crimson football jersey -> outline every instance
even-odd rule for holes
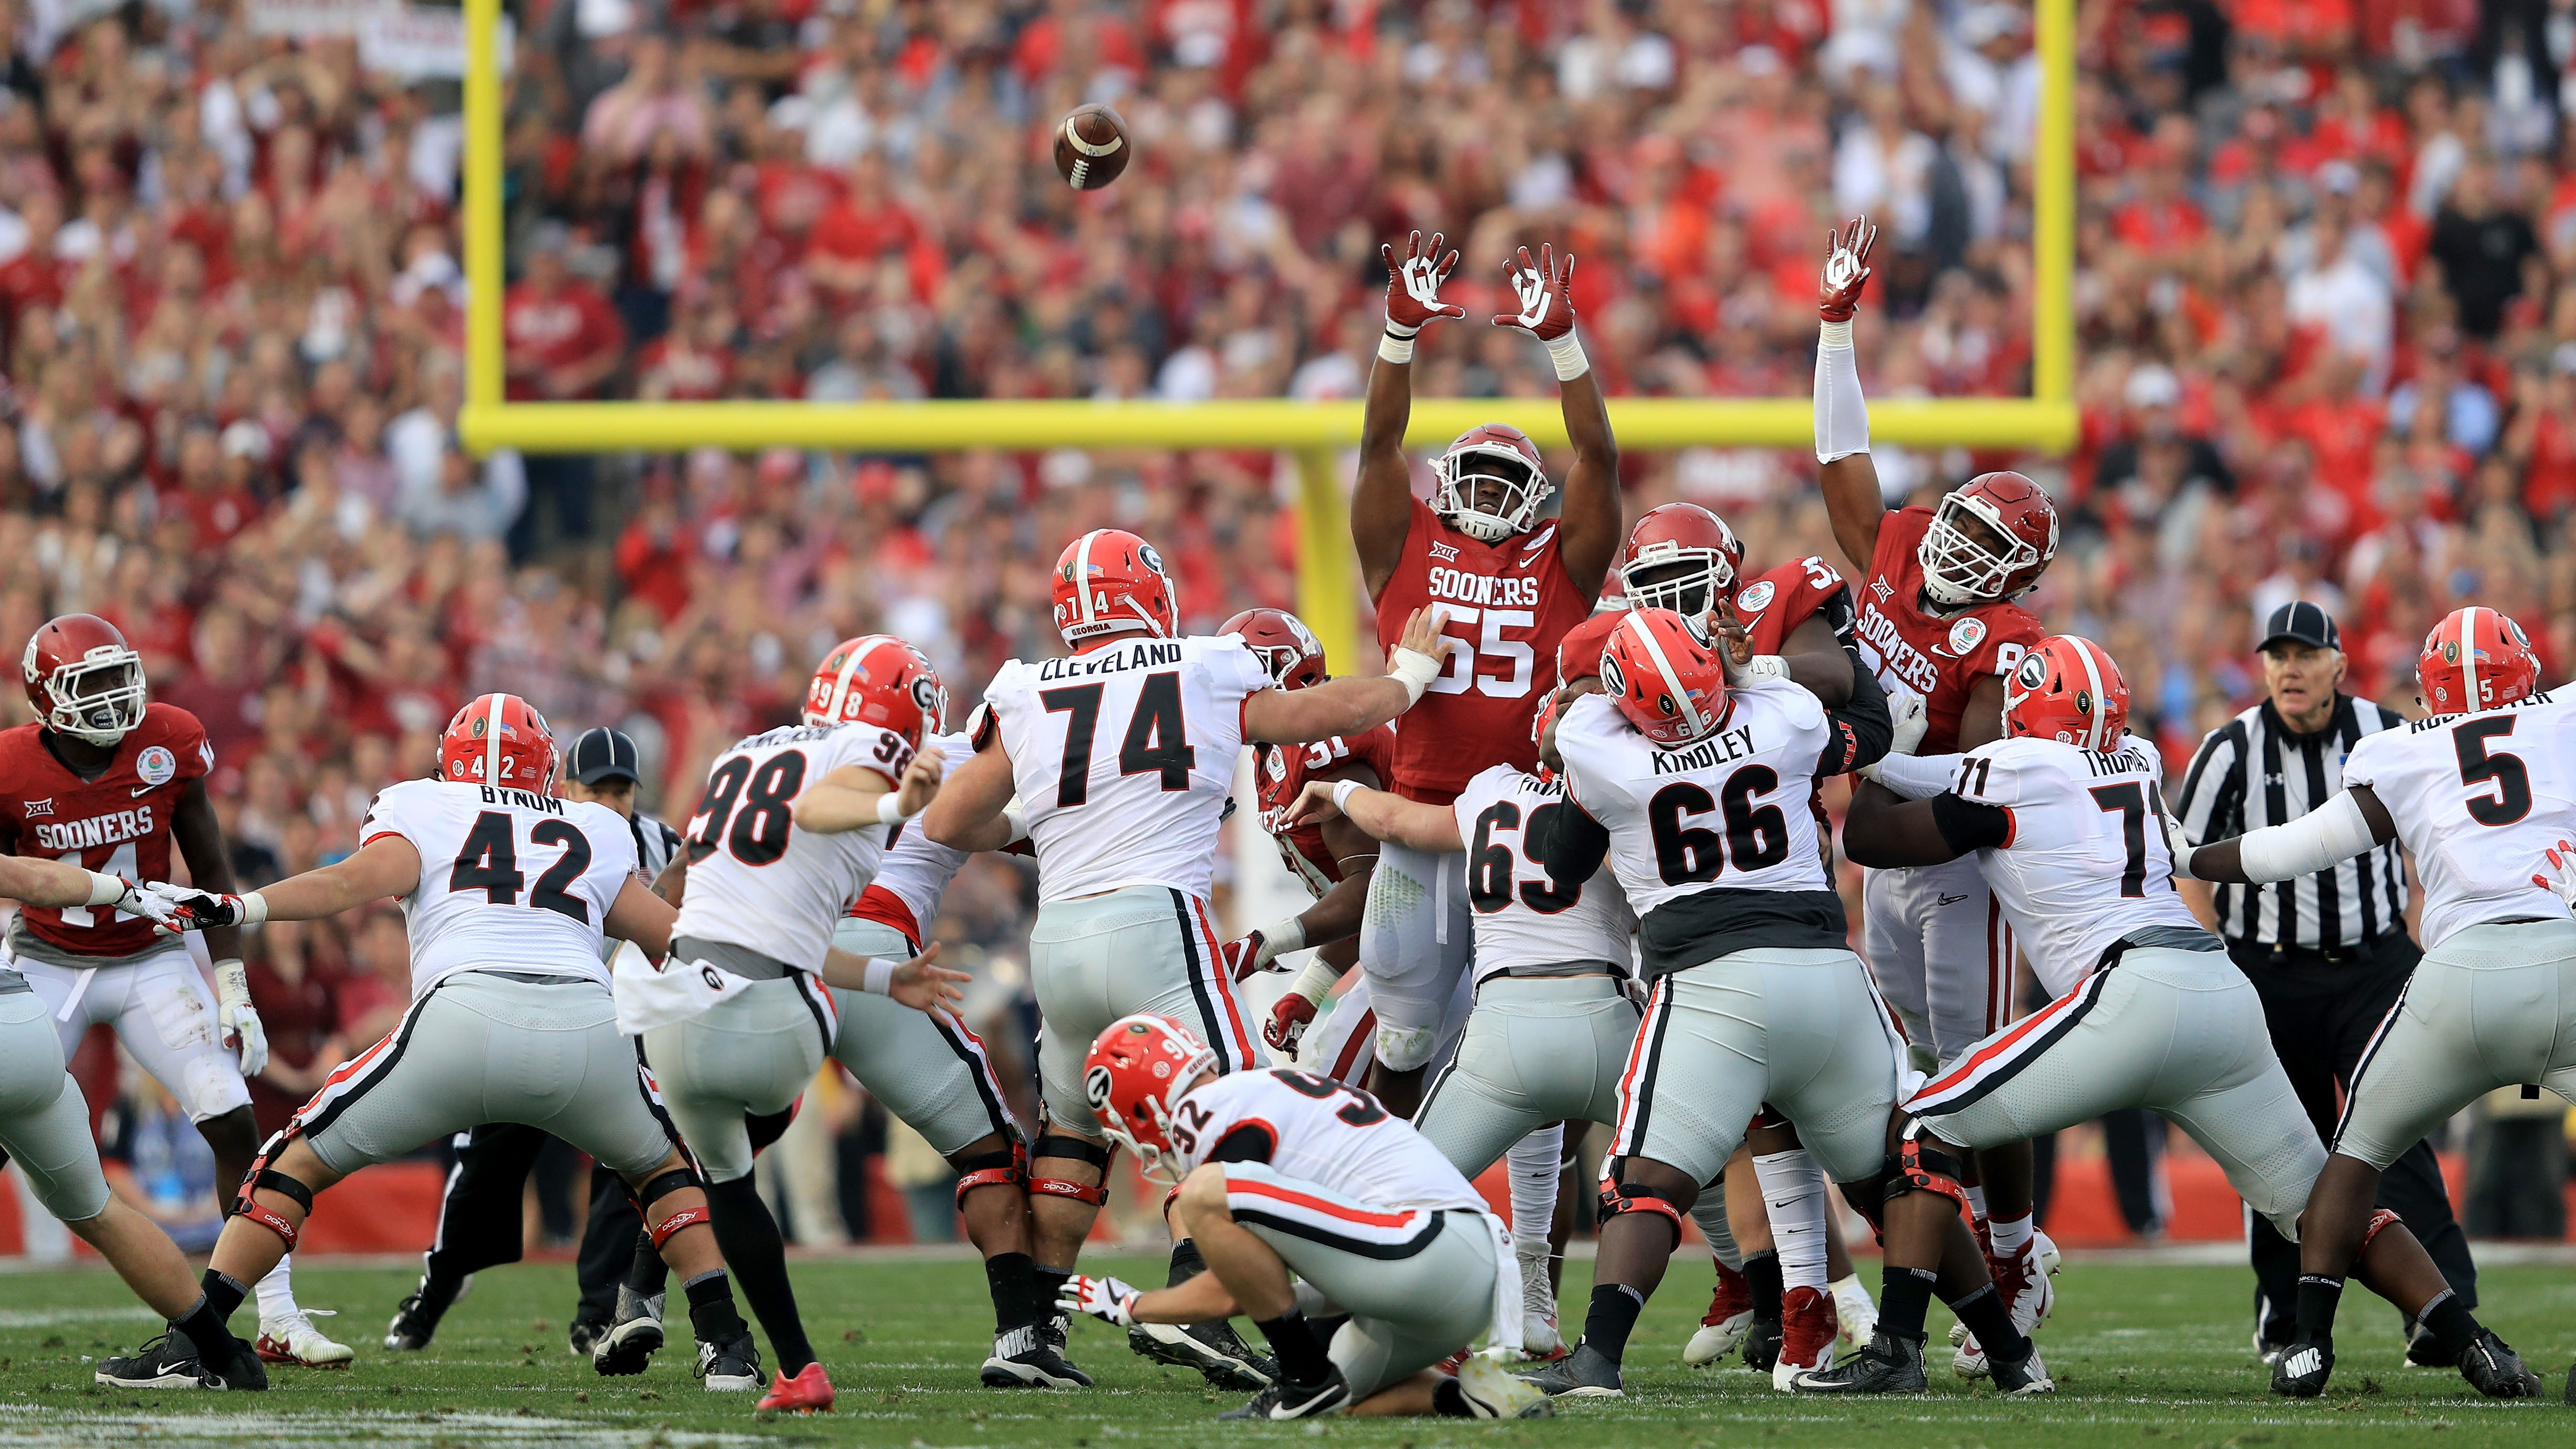
[[[1755,654],[1781,654],[1789,635],[1809,618],[1822,613],[1839,638],[1849,642],[1854,619],[1850,587],[1835,568],[1815,555],[1767,570],[1740,588],[1733,601],[1738,619],[1748,628]]]
[[[1396,735],[1391,725],[1381,725],[1359,735],[1293,745],[1256,744],[1255,770],[1260,808],[1260,823],[1279,849],[1283,861],[1317,899],[1342,879],[1339,863],[1327,847],[1319,825],[1309,824],[1292,829],[1283,827],[1284,816],[1314,774],[1355,760],[1374,769],[1382,788],[1392,779]]]
[[[1577,586],[1563,565],[1558,521],[1545,519],[1534,531],[1486,544],[1448,525],[1417,497],[1400,560],[1376,604],[1381,647],[1391,654],[1412,611],[1434,603],[1447,609],[1445,632],[1462,642],[1422,698],[1398,722],[1389,789],[1411,800],[1447,805],[1473,776],[1499,762],[1534,771],[1537,761],[1529,724],[1540,697],[1556,687],[1555,653],[1563,635],[1590,615],[1595,596]]]
[[[87,782],[60,762],[40,739],[41,725],[30,723],[0,732],[0,846],[15,855],[47,858],[140,881],[172,879],[173,847],[172,823],[187,783],[207,775],[213,765],[213,749],[197,718],[186,710],[157,702],[147,705],[142,722],[122,739],[105,773]],[[102,907],[22,908],[21,919],[37,941],[78,957],[117,957],[137,954],[161,942],[149,920]]]
[[[2008,675],[2045,632],[2030,611],[2010,602],[1984,603],[1943,618],[1923,609],[1923,575],[1917,551],[1934,515],[1931,508],[1916,506],[1890,512],[1881,520],[1869,580],[1858,599],[1857,646],[1883,688],[1906,688],[1926,698],[1928,727],[1917,753],[1928,756],[1957,753],[1961,719],[1971,690],[1983,677]]]

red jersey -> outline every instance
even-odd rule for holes
[[[1399,721],[1389,789],[1416,802],[1448,805],[1473,775],[1502,762],[1534,773],[1537,761],[1529,724],[1542,696],[1556,687],[1555,654],[1563,635],[1590,615],[1595,593],[1579,588],[1564,567],[1557,521],[1543,521],[1535,531],[1486,544],[1452,527],[1415,498],[1402,555],[1377,603],[1380,643],[1391,653],[1412,611],[1436,603],[1447,609],[1446,632],[1467,646],[1453,652],[1444,673]]]
[[[1889,513],[1881,521],[1867,587],[1861,592],[1856,630],[1861,657],[1885,689],[1905,688],[1926,697],[1929,726],[1918,753],[1935,756],[1957,752],[1960,723],[1972,688],[1984,677],[2007,675],[2045,634],[2033,614],[2010,602],[1985,603],[1945,617],[1925,610],[1918,548],[1934,516],[1930,508],[1915,505]]]
[[[141,881],[172,878],[172,824],[186,784],[210,772],[213,750],[195,715],[157,701],[147,706],[142,723],[121,741],[109,766],[95,781],[85,781],[57,759],[40,738],[42,726],[32,723],[0,731],[0,847],[15,855],[48,858]],[[101,907],[21,908],[20,919],[36,941],[73,956],[106,958],[135,955],[165,941],[147,919]]]
[[[1272,837],[1284,862],[1318,900],[1343,879],[1339,863],[1326,846],[1319,826],[1310,824],[1293,829],[1283,828],[1282,820],[1312,775],[1356,760],[1375,770],[1381,787],[1391,780],[1397,740],[1392,725],[1380,725],[1362,734],[1301,745],[1255,744],[1255,770],[1262,828]]]
[[[1767,570],[1742,587],[1733,600],[1738,619],[1747,627],[1756,654],[1782,654],[1789,635],[1810,618],[1822,613],[1837,635],[1848,643],[1855,616],[1849,585],[1822,557],[1812,556]]]

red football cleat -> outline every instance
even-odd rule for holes
[[[835,1392],[822,1365],[815,1361],[793,1377],[780,1373],[776,1375],[770,1388],[756,1406],[756,1412],[810,1413],[832,1411]]]
[[[1783,1299],[1783,1336],[1780,1354],[1774,1366],[1774,1387],[1791,1392],[1794,1379],[1801,1372],[1822,1370],[1831,1367],[1838,1330],[1837,1311],[1833,1297],[1810,1286],[1788,1288]]]

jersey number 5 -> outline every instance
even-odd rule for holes
[[[450,874],[450,891],[483,890],[489,904],[515,906],[528,883],[516,860],[513,817],[504,811],[482,811],[467,834]],[[533,845],[561,845],[564,851],[555,864],[538,877],[526,905],[557,912],[585,925],[590,921],[589,905],[568,890],[588,870],[593,856],[592,847],[580,830],[565,820],[546,819],[532,828],[529,839]]]
[[[1178,673],[1166,671],[1148,675],[1142,684],[1135,709],[1121,743],[1118,758],[1121,775],[1158,774],[1164,792],[1187,791],[1196,751],[1188,742]],[[1099,683],[1042,691],[1039,698],[1047,713],[1069,713],[1056,802],[1057,809],[1075,808],[1087,802],[1091,763],[1105,685]]]
[[[2514,824],[2529,814],[2533,801],[2527,769],[2517,754],[2489,752],[2490,742],[2513,734],[2518,717],[2509,713],[2468,720],[2451,730],[2464,787],[2492,782],[2495,794],[2470,798],[2465,803],[2469,815],[2483,826],[2498,827]]]
[[[792,803],[804,784],[809,764],[802,752],[788,749],[756,765],[748,755],[735,755],[724,760],[711,774],[687,838],[689,861],[694,864],[723,847],[744,864],[757,867],[776,863],[786,852],[792,821]]]

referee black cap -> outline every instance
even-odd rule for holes
[[[630,782],[640,782],[640,758],[636,743],[623,732],[605,727],[594,727],[577,736],[566,756],[566,769],[572,779],[585,786],[595,786],[603,780],[622,778]]]
[[[2259,649],[2266,650],[2281,640],[2293,640],[2316,648],[2340,649],[2339,631],[2334,620],[2320,605],[2307,601],[2296,601],[2280,606],[2271,613]]]

